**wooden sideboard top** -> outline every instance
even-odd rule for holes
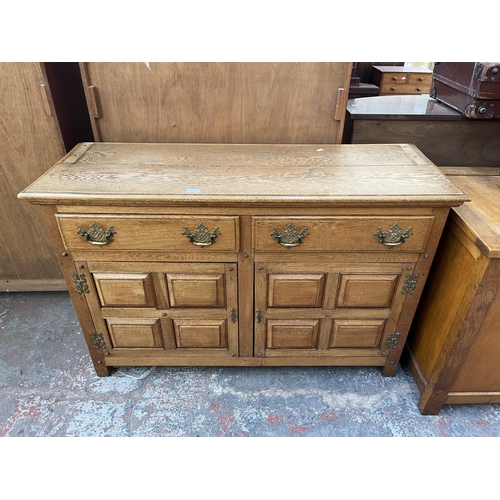
[[[19,197],[36,204],[93,204],[114,205],[220,204],[289,203],[311,205],[363,206],[370,203],[446,206],[457,206],[468,200],[416,147],[407,144],[345,145],[282,145],[184,144],[83,143],[78,145],[51,169],[21,193]]]
[[[500,258],[500,169],[479,167],[464,169],[463,173],[457,168],[449,168],[443,170],[457,187],[467,194],[472,199],[467,203],[454,209],[451,215],[455,221],[471,238],[479,249],[489,258]]]

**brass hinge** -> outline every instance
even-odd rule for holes
[[[85,275],[82,272],[79,277],[76,273],[72,273],[72,277],[75,284],[75,288],[76,292],[80,294],[85,293],[90,293],[90,291],[88,287]]]
[[[408,294],[413,294],[415,290],[418,280],[419,276],[420,275],[417,274],[413,275],[407,275],[404,281],[403,286],[401,292],[403,294],[410,293]]]
[[[236,323],[237,319],[237,310],[233,307],[231,310],[231,321],[234,323]]]
[[[262,319],[262,310],[260,309],[258,309],[256,313],[256,321],[259,325],[261,323]]]
[[[387,338],[386,344],[384,348],[389,349],[391,348],[396,349],[398,345],[400,334],[401,333],[390,333]]]
[[[97,332],[97,333],[92,332],[91,335],[92,340],[93,344],[96,349],[101,349],[106,348],[106,344],[102,333],[101,332]]]

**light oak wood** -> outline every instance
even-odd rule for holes
[[[352,63],[233,63],[122,63],[88,62],[80,64],[95,137],[97,141],[198,143],[341,143],[347,96]]]
[[[374,203],[385,207],[459,206],[467,197],[451,183],[412,145],[297,145],[256,145],[152,144],[105,144],[95,143],[74,163],[59,162],[33,185],[24,190],[19,196],[23,199],[40,204],[129,205],[155,206],[172,204],[179,206],[225,205],[232,206],[268,204],[274,206],[300,202],[307,206],[369,206]]]
[[[238,221],[236,217],[212,217],[200,216],[196,217],[184,216],[157,216],[153,218],[145,216],[101,217],[97,219],[93,217],[81,217],[61,216],[57,218],[67,248],[74,250],[94,250],[98,252],[104,252],[109,249],[118,250],[162,250],[178,252],[199,251],[204,253],[214,251],[237,251],[238,233]],[[112,239],[112,244],[101,247],[93,245],[77,233],[79,225],[88,230],[91,222],[98,222],[105,231],[112,226],[116,232]],[[201,248],[192,243],[184,234],[186,228],[193,233],[199,224],[204,224],[211,233],[217,227],[220,233],[212,245]]]
[[[330,344],[330,348],[346,347],[350,348],[355,347],[372,347],[376,348],[380,345],[380,341],[382,336],[385,324],[385,320],[362,320],[358,319],[354,320],[344,320],[338,319],[334,321],[332,338]]]
[[[161,339],[159,320],[157,319],[138,318],[130,319],[106,318],[108,329],[112,344],[116,348],[162,348],[163,346]]]
[[[0,221],[1,225],[0,238],[0,291],[60,290],[64,288],[61,274],[50,239],[47,234],[40,211],[16,198],[18,192],[45,172],[48,166],[59,160],[65,153],[61,132],[55,115],[49,87],[41,63],[15,63],[1,62],[0,67],[1,88],[0,97],[0,106],[2,119],[0,129]]]
[[[343,274],[341,278],[337,306],[354,308],[361,307],[369,308],[378,307],[385,308],[391,306],[394,296],[395,290],[399,277],[398,275],[372,275],[364,274],[360,275],[350,274]]]
[[[393,217],[342,217],[332,218],[328,217],[302,218],[294,217],[280,218],[254,217],[255,251],[306,252],[316,251],[320,252],[331,251],[391,251],[390,247],[383,245],[375,236],[375,232],[380,228],[384,231],[388,230],[393,223]],[[412,234],[404,243],[399,250],[408,252],[421,251],[424,247],[433,222],[433,217],[399,217],[398,222],[403,232],[412,227]],[[272,235],[275,229],[281,234],[289,224],[293,224],[297,231],[307,230],[307,234],[297,247],[288,248],[281,246]]]
[[[326,274],[278,274],[276,275],[269,275],[268,294],[268,307],[321,307],[323,300],[323,293]]]
[[[110,366],[145,365],[283,366],[288,365],[381,366],[383,375],[393,375],[450,207],[469,199],[413,147],[405,145],[351,147],[292,145],[84,144],[77,147],[19,196],[44,207],[49,228],[99,376],[108,374]],[[289,224],[307,224],[308,233],[301,244],[291,248],[280,245],[270,233]],[[220,231],[215,242],[204,248],[192,244],[183,232],[199,223]],[[81,233],[95,221],[116,231],[103,246],[91,245]],[[402,232],[412,228],[412,234],[392,247],[381,242],[379,233],[398,223]],[[410,291],[402,286],[419,273],[417,289]],[[192,186],[203,185],[202,193],[191,192]]]
[[[306,349],[317,347],[318,334],[320,321],[315,319],[307,320],[286,320],[269,320],[267,323],[267,349],[293,349],[297,348]]]
[[[465,171],[462,176],[453,171],[450,176],[473,199],[462,208],[453,209],[448,220],[433,268],[433,272],[415,318],[408,343],[408,363],[422,394],[419,404],[420,411],[424,414],[438,414],[443,404],[484,403],[499,402],[498,395],[500,387],[500,372],[498,368],[498,325],[500,321],[500,263],[498,259],[500,244],[498,217],[500,207],[497,194],[498,176],[485,175],[479,167],[476,175],[473,169]]]
[[[104,273],[93,273],[93,277],[96,284],[96,288],[99,296],[102,307],[118,306],[125,307],[156,307],[156,302],[153,285],[153,279],[150,273],[135,274],[131,273],[124,274]]]

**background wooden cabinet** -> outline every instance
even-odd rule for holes
[[[63,68],[60,63],[0,63],[0,107],[1,111],[0,136],[0,291],[29,290],[51,290],[66,289],[49,237],[46,233],[40,211],[17,198],[18,193],[47,170],[78,142],[92,137],[88,115],[80,105],[84,100],[77,66],[65,63]],[[78,85],[80,85],[81,99],[77,97]],[[56,89],[56,93],[52,93],[51,83]]]
[[[340,143],[342,134],[352,63],[119,63],[89,62],[80,64],[94,133],[95,141],[112,142],[242,143]]]
[[[472,200],[459,207],[453,208],[447,221],[427,286],[413,324],[407,348],[409,366],[421,393],[419,407],[422,414],[438,414],[443,404],[455,404],[500,403],[500,366],[499,362],[500,344],[499,328],[500,318],[500,204],[498,194],[500,187],[499,169],[443,167],[444,171],[457,187],[469,195]]]

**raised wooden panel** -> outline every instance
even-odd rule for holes
[[[175,319],[173,323],[177,348],[227,348],[227,321],[218,319],[214,320],[186,319]]]
[[[337,307],[368,308],[389,308],[391,305],[395,289],[398,279],[398,275],[392,275],[376,274],[372,275],[366,274],[354,274],[350,275],[342,275],[340,280],[339,295],[337,301]]]
[[[93,275],[102,307],[155,307],[156,303],[152,277],[150,273],[94,273]]]
[[[331,348],[349,348],[356,347],[363,348],[378,347],[381,339],[385,323],[385,320],[371,320],[349,319],[345,320],[341,319],[336,319],[333,323],[333,330],[330,345]]]
[[[106,319],[111,340],[114,348],[162,348],[162,343],[161,332],[159,323],[159,319],[151,318],[139,319],[141,318],[108,318]]]
[[[171,307],[225,307],[226,303],[225,282],[225,278],[224,274],[192,274],[184,273],[180,274],[168,273],[166,276],[170,303]]]
[[[317,319],[306,320],[298,319],[290,320],[267,320],[267,348],[271,349],[275,348],[280,349],[315,349],[317,345],[320,321]]]
[[[318,308],[322,306],[325,274],[271,274],[269,278],[268,307],[314,307]]]

